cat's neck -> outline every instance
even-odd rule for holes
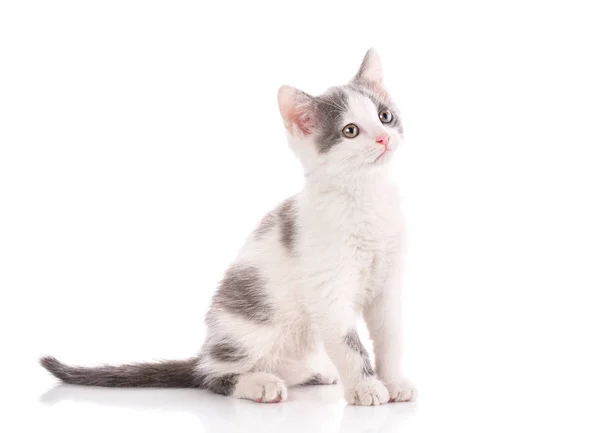
[[[305,190],[312,194],[336,194],[347,195],[355,197],[369,194],[374,190],[380,190],[391,183],[390,182],[387,167],[381,167],[371,170],[366,170],[356,173],[347,174],[333,173],[324,170],[320,171],[313,171],[305,176]]]

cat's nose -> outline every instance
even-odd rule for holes
[[[383,134],[376,137],[376,142],[385,146],[387,146],[390,136],[386,134]]]

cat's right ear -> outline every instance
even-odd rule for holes
[[[278,103],[280,112],[286,127],[291,134],[296,136],[301,135],[307,135],[311,133],[314,127],[313,104],[313,97],[293,87],[283,85],[278,92]]]

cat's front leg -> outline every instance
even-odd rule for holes
[[[346,401],[351,404],[362,405],[378,405],[387,403],[390,397],[387,387],[376,375],[371,363],[367,352],[361,342],[356,330],[356,323],[357,315],[350,302],[341,298],[327,306],[326,310],[321,308],[316,315],[316,321],[327,352],[337,369],[344,388]]]
[[[364,308],[364,316],[373,344],[376,362],[376,373],[385,383],[389,391],[391,402],[402,402],[414,400],[416,396],[416,389],[404,376],[401,369],[401,359],[402,351],[401,342],[400,303],[399,283],[396,275],[391,275],[381,293]]]

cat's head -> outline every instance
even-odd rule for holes
[[[384,86],[381,62],[376,51],[372,49],[367,52],[359,69],[355,76],[348,84],[330,88],[323,95],[313,96],[290,86],[283,86],[279,89],[278,98],[279,108],[287,130],[291,146],[301,161],[307,173],[318,170],[341,175],[372,170],[386,166],[402,140],[403,132],[399,112]]]

